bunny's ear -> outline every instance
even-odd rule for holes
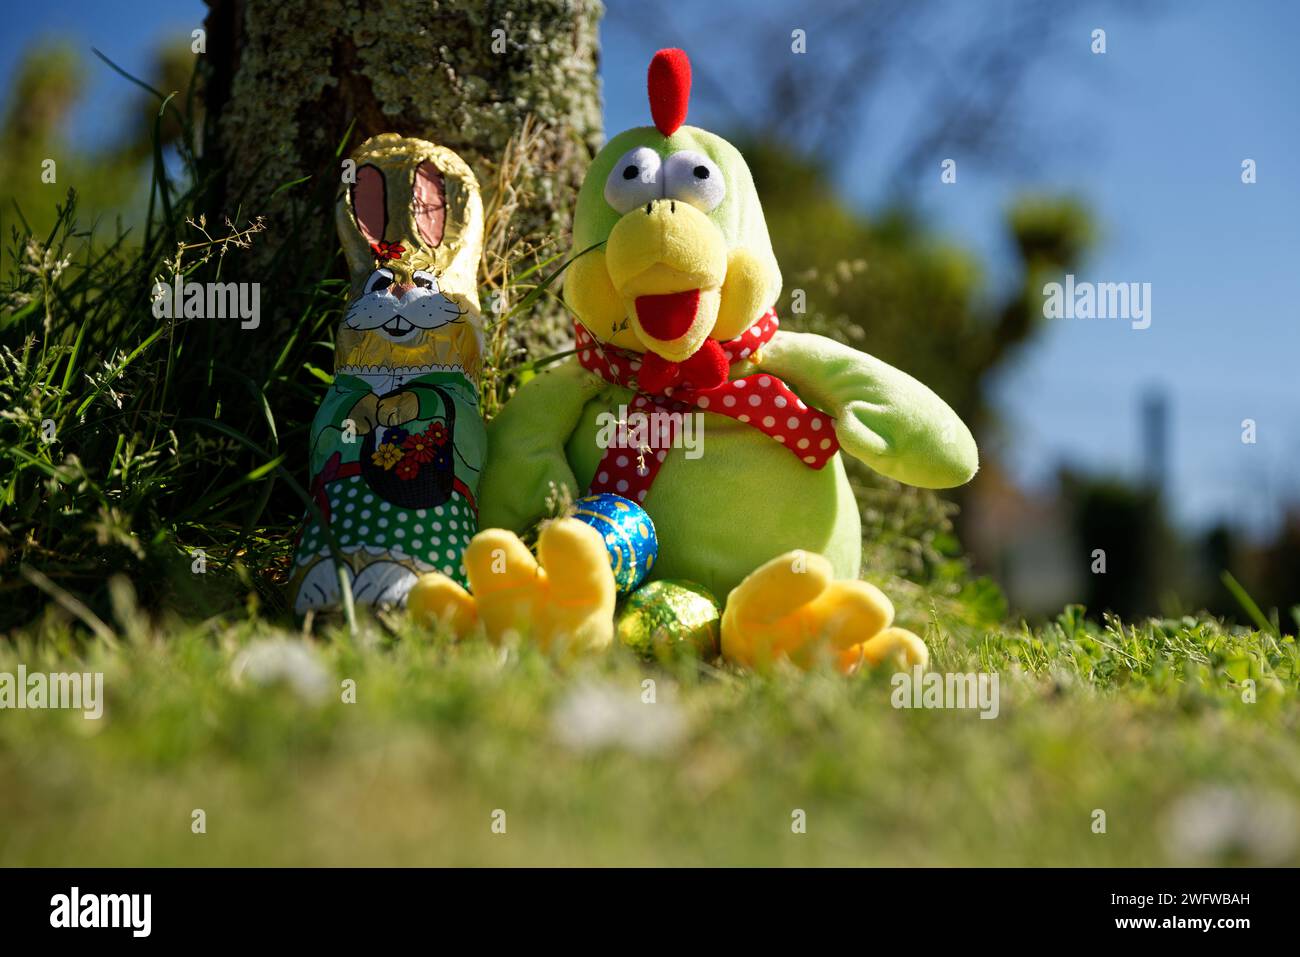
[[[372,164],[365,164],[356,170],[356,181],[352,188],[352,205],[356,220],[367,241],[373,245],[383,240],[387,222],[386,197],[386,182],[382,171]]]
[[[412,210],[416,225],[425,242],[431,247],[437,247],[443,239],[446,213],[445,186],[443,176],[431,160],[424,160],[415,170],[412,187]]]

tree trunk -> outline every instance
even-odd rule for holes
[[[482,185],[489,219],[485,272],[489,294],[502,284],[506,261],[515,274],[537,259],[565,250],[574,195],[601,134],[597,30],[602,7],[596,0],[209,0],[205,85],[208,114],[203,153],[214,172],[207,208],[224,216],[265,217],[267,229],[241,260],[245,279],[273,284],[262,295],[264,316],[283,327],[303,311],[289,291],[310,288],[323,277],[343,275],[331,208],[340,182],[342,159],[368,136],[389,131],[425,138],[456,150],[472,165]],[[553,340],[560,323],[543,321],[532,328],[548,327]]]

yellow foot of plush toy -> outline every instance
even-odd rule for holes
[[[806,668],[820,653],[831,652],[842,670],[852,671],[864,661],[874,665],[887,662],[903,669],[928,662],[928,650],[919,637],[903,629],[890,627],[894,612],[892,603],[877,587],[859,580],[834,580],[831,563],[821,555],[796,550],[774,558],[750,574],[728,596],[720,630],[724,657],[748,666],[762,668],[784,657]]]
[[[446,576],[434,572],[421,577],[408,595],[408,611],[422,624],[444,623],[462,637],[481,622],[491,640],[501,641],[512,633],[529,636],[544,646],[576,650],[599,650],[609,645],[613,638],[616,588],[605,545],[597,531],[574,518],[563,518],[547,523],[540,532],[536,558],[516,535],[502,529],[486,529],[477,534],[467,548],[464,557],[470,592]]]

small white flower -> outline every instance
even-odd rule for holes
[[[687,730],[686,718],[670,696],[661,692],[654,703],[644,703],[639,688],[622,687],[609,683],[584,682],[572,687],[552,715],[552,730],[563,745],[575,751],[596,751],[607,748],[621,748],[641,754],[655,754],[670,750],[682,740]]]
[[[1278,792],[1263,792],[1224,786],[1202,787],[1179,798],[1165,814],[1163,834],[1166,849],[1172,861],[1184,865],[1239,863],[1257,865],[1277,865],[1291,862],[1296,849],[1300,818],[1291,802]]]
[[[254,641],[236,657],[232,665],[232,674],[237,683],[247,683],[259,687],[287,686],[301,699],[309,703],[318,703],[328,695],[331,685],[329,673],[315,652],[303,641],[278,638]]]

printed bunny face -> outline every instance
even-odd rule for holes
[[[384,133],[368,140],[354,153],[355,183],[345,185],[336,208],[336,223],[352,276],[352,298],[336,340],[336,371],[355,373],[394,369],[459,368],[472,378],[479,374],[481,351],[481,324],[476,279],[482,247],[483,215],[478,183],[468,165],[453,151],[419,139]]]

